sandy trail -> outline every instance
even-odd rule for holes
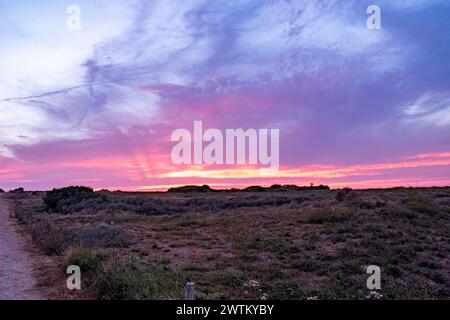
[[[15,222],[10,218],[7,206],[4,199],[0,196],[0,300],[20,300],[43,299],[35,290],[35,280],[33,274],[33,261],[30,255],[25,249],[25,241],[17,232]]]

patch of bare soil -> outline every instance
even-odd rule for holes
[[[22,300],[45,299],[45,296],[37,289],[36,284],[35,271],[39,266],[39,262],[31,256],[30,252],[26,251],[26,239],[18,231],[16,223],[10,216],[5,200],[0,197],[0,300]]]

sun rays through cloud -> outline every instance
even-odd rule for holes
[[[79,1],[81,24],[79,30],[69,30],[66,25],[68,2],[47,0],[38,4],[33,1],[15,2],[0,0],[0,71],[0,188],[11,189],[22,186],[28,189],[44,189],[75,184],[86,184],[98,189],[107,188],[127,190],[162,190],[186,184],[207,184],[221,188],[227,188],[280,183],[325,184],[335,187],[369,188],[374,187],[450,185],[450,41],[449,1],[378,1],[382,10],[383,26],[381,30],[369,30],[366,25],[368,1],[277,1],[265,2],[250,0],[236,2],[186,1]],[[173,145],[169,136],[176,128],[190,128],[195,120],[202,120],[206,128],[280,128],[280,169],[275,173],[262,174],[259,167],[246,165],[173,165],[170,156]]]

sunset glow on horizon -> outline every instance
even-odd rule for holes
[[[371,30],[366,27],[368,1],[241,1],[237,2],[112,0],[77,1],[80,11],[80,31],[66,27],[68,1],[0,1],[0,188],[7,190],[23,187],[27,190],[44,190],[72,185],[84,185],[99,189],[134,191],[163,191],[176,186],[205,184],[218,189],[277,184],[327,185],[333,188],[368,188],[450,186],[450,4],[447,0],[377,1],[382,13],[382,30]],[[170,157],[175,144],[170,138],[173,131],[179,128],[192,129],[194,121],[202,121],[205,128],[232,129],[280,129],[279,171],[263,174],[260,165],[175,165]]]

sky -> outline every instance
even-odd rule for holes
[[[371,188],[401,186],[450,186],[450,2],[446,0],[351,0],[243,1],[57,0],[0,0],[0,188],[7,190],[22,187],[28,190],[43,190],[71,185],[86,185],[97,189],[153,191],[186,184],[206,184],[218,188],[279,184],[324,184],[334,187]],[[175,165],[171,159],[171,134],[177,127],[192,130],[194,121],[202,121],[205,128],[229,129],[275,128],[280,130],[280,167],[278,172],[264,175],[256,165]],[[369,29],[367,7],[374,4],[381,8],[381,29]],[[74,16],[66,10],[71,4],[80,8],[80,29],[69,28],[66,21]]]

